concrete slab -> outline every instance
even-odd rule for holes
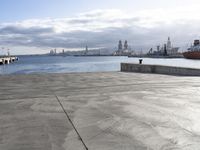
[[[84,142],[89,150],[172,150],[200,150],[200,116],[200,78],[196,77],[181,77],[161,75],[132,73],[109,72],[107,73],[47,74],[33,75],[18,75],[0,76],[0,149],[5,150],[85,150],[84,146],[55,96],[56,94],[64,109],[69,116]]]

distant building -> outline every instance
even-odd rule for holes
[[[161,47],[161,51],[164,55],[173,56],[178,54],[178,51],[179,47],[173,47],[171,41],[169,36],[166,45],[165,43],[163,47]]]
[[[169,49],[173,48],[172,47],[171,40],[170,42],[170,37],[168,37],[166,48]]]
[[[88,53],[88,46],[86,44],[85,53],[83,54],[87,55]]]
[[[121,51],[123,51],[122,41],[120,40],[119,39],[118,49],[119,53]]]
[[[124,44],[124,50],[128,50],[128,44],[127,39]]]
[[[50,50],[49,55],[51,55],[52,56],[57,54],[57,53],[56,49],[52,50],[54,49]]]
[[[167,45],[166,46],[167,54],[170,55],[177,55],[178,53],[178,51],[179,47],[173,47],[170,40],[170,37],[168,37]]]
[[[54,50],[50,50],[50,54],[49,52],[50,55],[54,55]]]
[[[118,50],[114,52],[114,54],[112,55],[119,56],[126,56],[130,55],[131,51],[128,45],[128,41],[126,39],[123,45],[121,40],[119,40],[118,46]]]
[[[168,37],[168,39],[165,45],[164,43],[163,46],[158,45],[157,48],[156,52],[155,50],[154,52],[151,47],[150,51],[149,49],[148,55],[152,55],[163,56],[175,56],[179,54],[178,52],[179,48],[180,47],[173,47],[172,43],[170,39],[170,37]]]

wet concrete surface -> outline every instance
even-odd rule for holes
[[[106,73],[46,74],[24,75],[18,75],[0,76],[0,150],[84,150],[85,148],[66,115],[64,111],[66,111],[80,135],[83,141],[89,150],[200,150],[200,144],[200,77],[184,77],[161,75],[132,73],[108,72]],[[60,101],[61,105],[56,98],[56,95]]]

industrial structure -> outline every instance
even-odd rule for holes
[[[3,47],[2,46],[1,51],[3,51],[4,54],[2,55],[1,53],[0,58],[0,65],[3,65],[12,63],[19,60],[19,58],[15,56],[11,55],[10,54],[10,49],[8,48]],[[5,52],[6,50],[6,54]]]
[[[0,65],[9,64],[19,60],[19,58],[15,56],[1,56],[0,59]]]
[[[173,47],[172,43],[171,42],[170,37],[168,37],[168,39],[166,43],[162,46],[158,45],[157,48],[157,50],[155,51],[153,51],[153,48],[150,49],[147,55],[150,56],[169,56],[174,57],[172,56],[177,56],[180,54],[178,53],[179,47]]]

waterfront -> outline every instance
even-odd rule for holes
[[[0,68],[0,74],[21,74],[42,73],[59,73],[80,72],[99,72],[116,71],[120,71],[120,63],[123,62],[138,63],[139,58],[117,57],[118,56],[108,57],[77,57],[47,56],[21,56],[18,61],[9,65],[1,65]],[[195,68],[200,68],[200,60],[190,60],[182,58],[173,59],[143,58],[143,63],[146,64],[154,64],[172,66],[186,67]]]

